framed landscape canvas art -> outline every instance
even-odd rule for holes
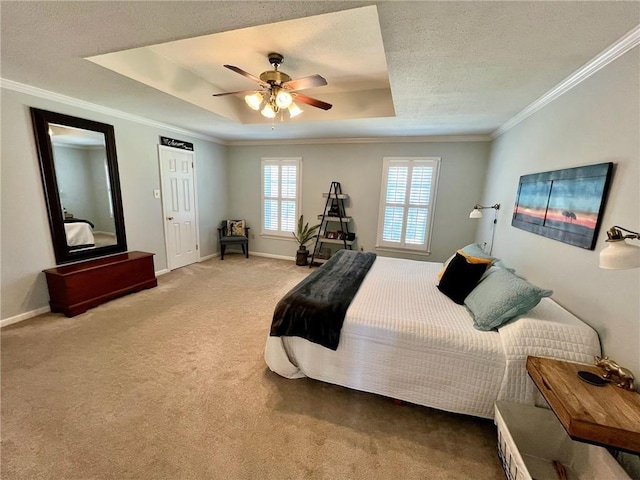
[[[586,249],[594,250],[613,168],[613,163],[605,163],[520,176],[517,198],[513,213],[512,226]]]

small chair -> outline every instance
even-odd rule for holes
[[[246,258],[249,258],[249,251],[248,246],[249,234],[248,236],[249,227],[245,227],[245,220],[223,220],[218,228],[218,233],[221,256],[221,260],[224,260],[224,256],[227,245],[240,245]],[[240,232],[244,232],[243,236]]]

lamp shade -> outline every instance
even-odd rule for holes
[[[256,111],[259,110],[261,104],[263,100],[263,97],[261,93],[257,92],[256,93],[249,95],[244,96],[245,100],[245,101],[249,107]]]
[[[302,113],[303,111],[298,105],[293,102],[292,102],[288,109],[290,117],[291,118],[293,118]]]
[[[276,105],[280,108],[284,109],[289,107],[293,101],[292,97],[290,93],[284,90],[280,90],[276,96]]]
[[[273,107],[268,103],[267,103],[261,112],[262,115],[268,118],[273,118],[277,115]]]
[[[625,239],[621,239],[617,240],[607,240],[608,246],[601,251],[599,257],[599,266],[603,269],[628,269],[640,267],[640,247],[626,243]]]
[[[483,216],[483,214],[481,210],[477,208],[475,208],[470,212],[469,217],[469,218],[476,219],[482,218]]]

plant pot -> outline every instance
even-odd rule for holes
[[[301,247],[296,253],[296,265],[299,266],[304,266],[308,265],[308,256],[309,252],[306,247]]]

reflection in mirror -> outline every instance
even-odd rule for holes
[[[40,159],[51,230],[57,262],[62,263],[126,251],[126,244],[120,194],[113,128],[109,125],[31,108]]]
[[[72,250],[92,248],[116,244],[115,224],[113,214],[104,134],[97,132],[54,124],[49,124],[49,133],[53,147],[53,154],[59,194],[62,207],[67,246]]]

